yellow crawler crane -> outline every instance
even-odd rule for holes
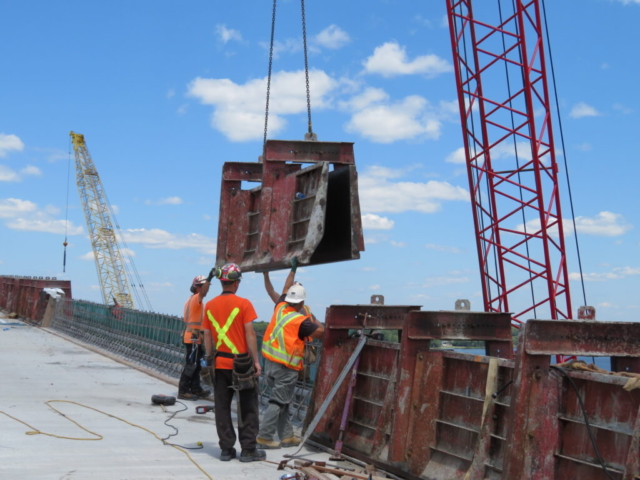
[[[108,200],[97,170],[86,146],[84,135],[70,132],[71,140],[73,145],[75,157],[76,181],[81,200],[93,250],[103,300],[106,305],[117,305],[127,308],[135,308],[127,276],[125,266],[112,221],[112,210]]]

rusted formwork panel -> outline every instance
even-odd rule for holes
[[[640,357],[640,323],[620,322],[596,322],[548,320],[528,320],[526,342],[524,346],[529,355],[549,355],[558,354],[582,356],[603,356]]]
[[[521,333],[516,361],[516,377],[513,388],[512,411],[506,435],[508,444],[512,446],[506,459],[503,478],[579,479],[592,480],[612,478],[630,480],[639,477],[638,456],[640,390],[627,391],[622,388],[626,382],[626,378],[581,371],[551,369],[552,354],[616,356],[624,358],[639,354],[640,323],[529,321]],[[603,471],[593,446],[585,420],[585,414],[591,426],[590,430],[600,455],[607,466],[609,476]]]
[[[43,293],[43,288],[57,288],[63,290],[66,298],[71,298],[71,285],[70,281],[46,277],[0,276],[0,308],[16,313],[22,318],[26,320],[38,321],[42,319],[48,299]]]
[[[348,335],[358,330],[399,330],[400,343],[394,343],[369,339],[360,356],[347,428],[344,435],[343,452],[382,467],[406,478],[462,478],[470,468],[474,454],[483,459],[478,469],[479,474],[470,478],[495,478],[499,473],[505,448],[503,444],[510,398],[507,389],[484,409],[488,370],[494,369],[492,392],[508,383],[512,378],[513,361],[454,352],[430,351],[431,339],[482,339],[496,342],[504,348],[504,356],[509,357],[507,350],[511,348],[510,316],[501,314],[476,314],[469,312],[422,312],[411,306],[395,307],[374,305],[360,306],[333,306],[328,309],[326,337],[311,410],[315,414],[339,375],[358,341]],[[314,439],[332,448],[338,438],[340,418],[346,399],[347,383],[341,387],[318,425]],[[486,465],[492,466],[485,477]]]
[[[391,406],[392,402],[384,400],[393,397],[395,379],[392,370],[397,362],[398,344],[369,340],[361,353],[354,395],[354,404],[345,435],[343,452],[361,448],[368,453],[380,449],[386,439],[379,435],[378,423],[381,418],[391,418],[391,412],[384,409],[383,405]],[[315,415],[335,383],[359,341],[353,335],[354,331],[366,329],[387,330],[396,330],[402,327],[402,322],[409,311],[419,309],[419,306],[389,306],[373,305],[345,306],[341,305],[328,307],[325,319],[326,326],[321,359],[314,389],[314,397],[309,409],[310,414]],[[333,447],[339,435],[340,419],[345,402],[348,382],[344,382],[326,411],[316,429],[315,440],[328,446]],[[383,425],[383,432],[387,425]]]
[[[223,165],[217,251],[217,263],[237,262],[246,271],[281,269],[289,267],[292,257],[298,257],[299,264],[310,265],[357,259],[364,248],[357,182],[352,143],[267,140],[263,163],[228,162]],[[243,182],[255,182],[259,184],[251,189],[243,189]]]

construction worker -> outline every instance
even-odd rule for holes
[[[211,392],[202,388],[200,382],[201,359],[206,355],[202,343],[202,327],[204,310],[203,299],[208,293],[210,282],[203,276],[196,276],[193,281],[190,290],[192,294],[185,304],[183,318],[185,325],[183,336],[183,342],[185,346],[185,364],[179,382],[178,398],[185,400],[196,400],[200,397],[208,397]]]
[[[214,274],[213,270],[209,277],[217,276],[221,281],[222,293],[208,302],[205,307],[205,344],[207,351],[207,361],[214,365],[214,384],[215,420],[221,451],[220,460],[228,461],[236,457],[236,435],[231,416],[231,403],[236,390],[238,393],[238,420],[239,438],[242,449],[239,460],[243,462],[257,461],[266,459],[266,453],[256,448],[256,438],[259,428],[259,413],[257,379],[262,370],[259,361],[256,336],[252,323],[258,317],[250,300],[235,295],[241,283],[241,271],[238,265],[230,263],[225,265]]]
[[[324,326],[313,316],[304,311],[306,296],[306,289],[301,284],[293,284],[288,290],[284,299],[277,304],[270,323],[265,332],[262,345],[262,354],[265,360],[265,375],[271,390],[268,408],[264,413],[256,443],[262,448],[269,449],[299,446],[301,437],[295,437],[290,417],[289,406],[293,400],[299,373],[304,367],[305,338],[321,338],[324,333]],[[275,440],[276,433],[280,441]]]

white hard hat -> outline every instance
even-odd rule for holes
[[[296,304],[305,301],[306,297],[306,290],[302,285],[298,284],[293,284],[289,289],[285,298],[285,301],[289,303]]]

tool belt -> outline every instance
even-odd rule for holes
[[[232,386],[230,387],[237,391],[249,390],[257,388],[257,379],[255,375],[255,371],[253,358],[248,353],[246,354],[235,355],[233,359],[232,382]],[[222,354],[226,352],[218,352]]]

